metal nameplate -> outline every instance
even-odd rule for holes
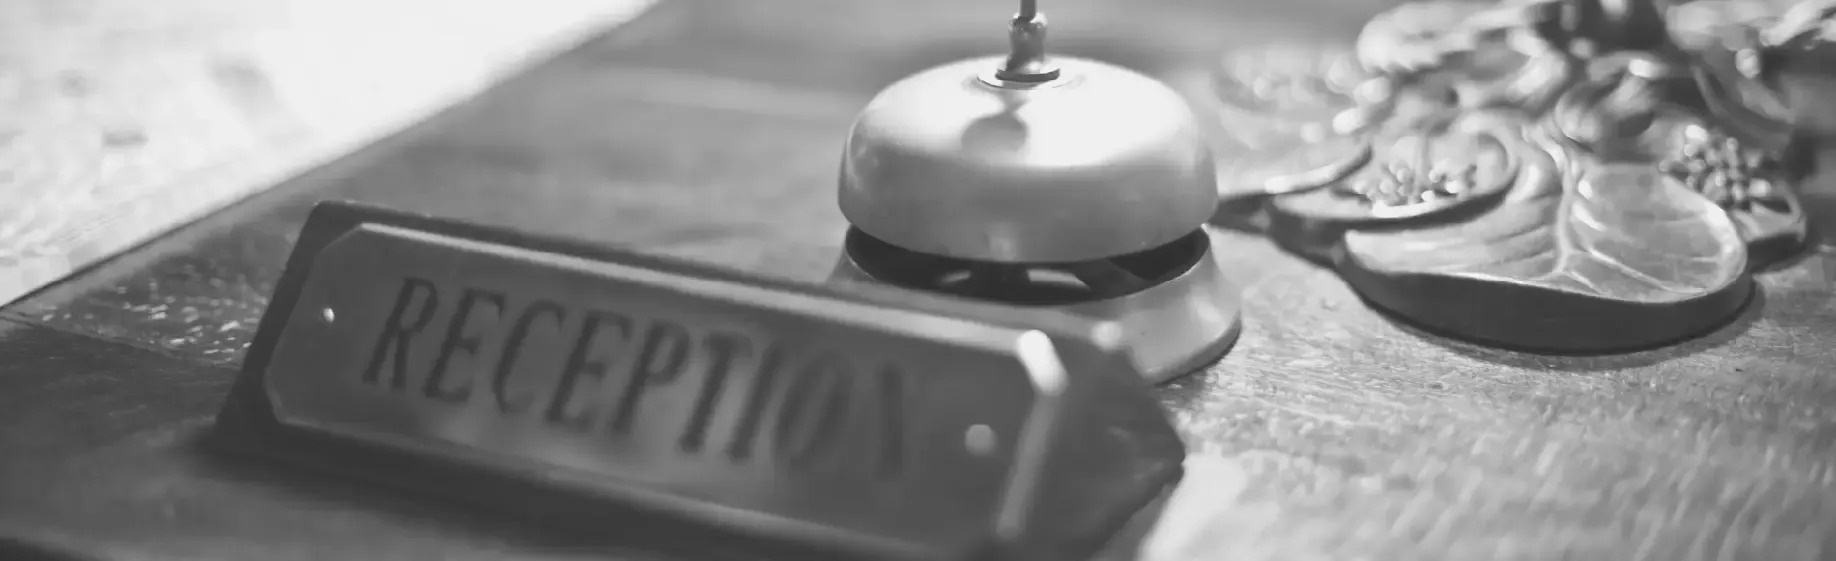
[[[893,558],[951,558],[1027,541],[1046,481],[1064,467],[1054,447],[1089,423],[1067,422],[1105,396],[1086,391],[1134,377],[1121,359],[1069,364],[1061,348],[1068,343],[1084,355],[1112,355],[1068,332],[1104,326],[1072,323],[1056,332],[725,277],[533,248],[389,220],[350,220],[350,215],[377,212],[339,206],[337,235],[304,236],[295,260],[249,360],[237,394],[254,394],[276,426],[549,488],[578,500],[601,501],[854,554]],[[1170,439],[1164,417],[1130,429]],[[1172,440],[1165,459],[1178,464],[1177,439]]]

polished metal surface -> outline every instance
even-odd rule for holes
[[[1045,297],[1053,299],[1032,303],[1117,326],[1117,345],[1146,379],[1157,384],[1188,374],[1221,356],[1236,340],[1241,329],[1238,289],[1228,281],[1211,247],[1211,232],[1202,230],[1170,245],[1165,255],[1138,255],[1134,261],[1161,261],[1110,267],[1102,273],[1104,263],[1079,263],[1057,268],[1041,268],[1078,281],[1069,286],[1054,285],[1047,280],[1013,286],[925,284],[926,280],[958,271],[963,264],[911,255],[853,231],[832,278],[834,282],[870,281],[921,290],[945,292],[998,301]],[[1117,276],[1130,284],[1118,293],[1092,295],[1087,290]],[[920,260],[937,260],[938,269],[926,271]],[[1018,271],[1020,277],[1040,274],[1040,269]],[[913,275],[915,268],[926,274]]]
[[[1332,114],[1355,116],[1311,132],[1330,141],[1269,143],[1287,154],[1227,167],[1225,192],[1237,195],[1220,218],[1270,234],[1291,250],[1329,264],[1373,304],[1402,318],[1453,337],[1510,347],[1560,352],[1602,352],[1651,347],[1698,335],[1735,319],[1751,294],[1750,272],[1790,259],[1804,248],[1809,226],[1797,193],[1809,166],[1802,128],[1778,118],[1781,97],[1759,67],[1743,69],[1742,60],[1762,65],[1790,48],[1737,40],[1760,31],[1673,31],[1660,4],[1563,0],[1494,5],[1439,1],[1408,4],[1374,18],[1359,37],[1356,70],[1328,63],[1307,68],[1314,76],[1279,76],[1286,83],[1323,84]],[[1250,83],[1254,74],[1220,78],[1222,86]],[[1720,33],[1728,41],[1669,39]],[[1240,88],[1225,88],[1225,105],[1243,98]],[[1245,111],[1219,113],[1228,129]]]
[[[1044,15],[1039,12],[1036,0],[1022,0],[1020,9],[1010,25],[1010,53],[1002,66],[996,70],[994,76],[997,80],[1011,82],[1042,82],[1057,79],[1061,74],[1047,57],[1046,44],[1048,25]]]
[[[864,108],[847,140],[840,179],[840,208],[851,224],[879,238],[906,249],[950,257],[1006,262],[1060,262],[1099,259],[1158,247],[1191,233],[1208,216],[1217,199],[1213,163],[1205,140],[1182,96],[1159,82],[1125,68],[1087,59],[1059,56],[1051,58],[1060,73],[1054,80],[1027,82],[1002,82],[993,72],[1004,64],[1000,57],[970,59],[929,69],[889,85]]]
[[[319,452],[309,440],[261,429],[264,409],[282,426],[558,490],[569,495],[688,519],[718,529],[807,544],[823,552],[877,559],[969,559],[995,551],[1037,560],[1092,547],[1173,479],[1183,450],[1124,358],[1106,359],[1126,326],[1039,314],[1006,314],[995,323],[925,308],[923,300],[871,303],[618,259],[565,254],[513,242],[514,236],[332,204],[310,223],[278,302],[264,319],[265,339],[245,366],[244,389],[225,410],[223,430],[251,445],[295,457]],[[346,457],[337,469],[388,471],[390,463]],[[454,489],[446,493],[490,505],[483,493]],[[1047,514],[1042,508],[1074,504],[1079,512]],[[1053,483],[1071,473],[1078,488]]]
[[[853,225],[832,279],[864,280],[1015,305],[1048,306],[1124,326],[1123,346],[1143,375],[1156,382],[1172,379],[1223,353],[1236,338],[1239,312],[1235,289],[1220,277],[1203,224],[1217,204],[1216,172],[1206,139],[1180,94],[1159,82],[1126,69],[1089,60],[1045,55],[1045,18],[1029,0],[1013,20],[1007,60],[973,59],[926,70],[888,86],[861,112],[846,146],[841,174],[840,209]]]

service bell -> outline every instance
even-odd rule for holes
[[[864,280],[1014,305],[1055,306],[1120,325],[1138,368],[1157,381],[1175,377],[1218,357],[1232,344],[1239,329],[1237,292],[1223,280],[1204,224],[1219,202],[1212,154],[1190,108],[1173,89],[1139,73],[1093,60],[1045,56],[1046,21],[1032,1],[1024,1],[1011,26],[1012,54],[949,63],[905,78],[880,92],[859,115],[846,145],[839,186],[839,206],[851,225],[836,279]]]

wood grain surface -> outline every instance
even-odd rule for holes
[[[575,44],[586,35],[636,15],[653,0],[582,0],[447,2],[423,0],[184,0],[157,2],[122,0],[20,0],[0,3],[0,305],[373,140],[468,97],[519,68]]]
[[[687,559],[640,548],[583,543],[513,529],[513,523],[280,470],[232,469],[202,460],[187,443],[206,428],[307,208],[320,199],[344,198],[631,247],[813,281],[826,276],[845,226],[833,201],[841,139],[857,109],[885,82],[937,63],[1001,48],[1006,7],[979,0],[676,0],[401,137],[299,178],[17,303],[0,314],[29,326],[0,329],[0,417],[0,451],[21,452],[0,463],[0,531],[119,559],[325,559]],[[1760,276],[1761,293],[1736,323],[1684,344],[1640,353],[1573,358],[1502,352],[1424,334],[1371,311],[1332,272],[1291,257],[1261,238],[1218,231],[1214,244],[1244,298],[1244,336],[1224,361],[1158,390],[1191,449],[1187,477],[1160,515],[1117,543],[1110,557],[1143,560],[1494,559],[1810,560],[1836,558],[1836,263],[1821,252]],[[1222,51],[1281,41],[1346,43],[1380,2],[1048,1],[1061,50],[1123,63],[1166,78],[1190,77]],[[1819,177],[1807,196],[1828,208],[1834,181]]]

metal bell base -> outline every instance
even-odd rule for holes
[[[1240,301],[1238,293],[1225,279],[1212,251],[1209,234],[1204,228],[1165,246],[1101,261],[1080,263],[1016,264],[964,260],[904,250],[851,227],[847,235],[844,252],[831,276],[831,282],[870,282],[1009,305],[1051,308],[1117,324],[1123,331],[1123,342],[1133,363],[1150,382],[1159,383],[1190,373],[1218,359],[1235,343],[1240,331]]]

